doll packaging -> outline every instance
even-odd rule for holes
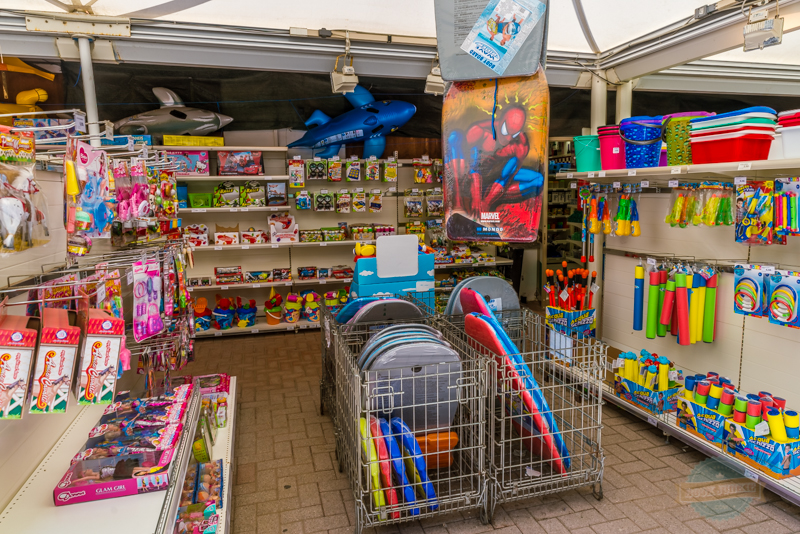
[[[6,315],[6,309],[4,303],[0,307],[0,384],[3,388],[0,394],[0,419],[20,419],[24,412],[24,405],[28,389],[28,383],[33,355],[37,340],[38,319],[24,316]]]
[[[83,405],[94,404],[111,404],[114,398],[119,362],[120,347],[125,331],[125,325],[124,320],[116,318],[99,309],[88,308],[78,313],[85,322],[85,337],[82,350],[76,394],[79,404]]]
[[[29,408],[29,413],[65,413],[69,402],[69,396],[76,356],[80,340],[80,327],[74,325],[76,316],[74,312],[59,308],[44,308],[43,312],[41,333],[32,380],[31,397]]]

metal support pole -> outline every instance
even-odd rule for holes
[[[607,108],[607,83],[605,80],[605,71],[599,71],[592,74],[591,97],[591,135],[597,135],[597,128],[606,124]]]
[[[92,37],[80,34],[72,37],[77,41],[80,55],[81,73],[82,82],[86,107],[88,133],[96,137],[90,138],[90,144],[95,147],[101,147],[101,141],[99,137],[100,130],[96,94],[91,52],[91,43]]]
[[[615,121],[618,125],[622,119],[632,117],[632,99],[633,81],[622,82],[622,83],[616,87],[616,98]]]

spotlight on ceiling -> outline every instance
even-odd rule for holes
[[[428,94],[441,95],[445,92],[445,83],[441,75],[441,69],[438,60],[438,53],[435,60],[436,64],[432,66],[431,70],[427,77],[424,92]]]

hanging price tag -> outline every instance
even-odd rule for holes
[[[193,292],[194,290],[194,288],[190,286],[188,286],[187,289],[188,292]]]
[[[752,164],[752,162],[740,162],[738,165],[737,170],[751,170]]]
[[[627,175],[630,176],[636,176],[637,172],[636,169],[630,169],[627,171]]]
[[[571,182],[570,184],[570,188],[573,189],[577,189],[577,182]]]
[[[563,300],[567,300],[569,298],[569,294],[567,290],[565,289],[559,294],[559,298]]]
[[[775,272],[775,267],[773,266],[763,266],[762,265],[761,270],[764,274],[774,274]]]
[[[738,177],[734,177],[734,184],[737,185],[746,185],[747,181],[747,177],[743,176],[736,176]]]
[[[573,173],[567,173],[567,179],[572,179],[573,177]]]
[[[613,182],[612,186],[613,186],[614,189],[620,189],[621,187],[621,182]]]
[[[593,283],[590,289],[593,294],[597,292],[600,288],[597,284]]]
[[[132,136],[128,136],[127,139],[127,150],[129,151],[133,151],[135,146],[134,140]]]
[[[133,270],[129,271],[128,271],[126,276],[126,280],[128,284],[133,284],[134,279],[134,275],[132,271]]]
[[[647,260],[647,264],[650,265],[654,266],[656,265],[656,261],[655,258],[648,257]]]
[[[650,185],[649,181],[641,181],[640,187],[641,186],[642,188],[646,188],[650,186]]]
[[[87,130],[86,129],[86,114],[81,111],[75,111],[74,116],[75,128],[77,132],[85,134]]]
[[[679,181],[677,180],[670,180],[668,183],[668,184],[670,188],[674,188],[679,187]]]

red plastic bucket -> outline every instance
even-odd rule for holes
[[[626,169],[625,160],[625,143],[619,135],[619,127],[607,128],[598,129],[600,146],[601,164],[603,170]]]
[[[740,132],[742,133],[727,134],[716,136],[710,136],[691,139],[693,163],[698,164],[758,160],[767,159],[772,141],[774,136],[768,134]]]
[[[691,132],[691,138],[695,138],[714,135],[718,135],[736,133],[748,130],[753,131],[762,131],[766,134],[774,134],[777,125],[771,124],[742,124],[744,125],[725,126],[717,128],[712,128],[701,130]]]

